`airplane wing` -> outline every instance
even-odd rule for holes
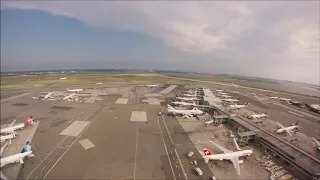
[[[22,158],[19,158],[20,165],[21,164],[23,164],[24,163]]]
[[[0,153],[1,156],[3,152],[7,145],[7,143],[5,143],[5,144],[1,146],[1,153],[0,151],[1,155]]]
[[[0,171],[1,175],[1,179],[6,180],[7,180],[7,177],[1,172],[3,171]]]
[[[286,128],[278,122],[276,123],[282,128]]]
[[[233,141],[235,145],[237,150],[240,151],[241,150],[235,138],[233,138]]]
[[[230,159],[234,166],[237,171],[237,174],[240,175],[240,163],[238,157],[235,157]]]
[[[225,148],[217,144],[212,141],[210,141],[210,142],[220,149],[222,151],[225,153],[229,153],[232,152],[232,151]]]
[[[12,127],[16,121],[15,119],[8,127]]]
[[[290,130],[286,130],[287,134],[288,133],[291,137],[292,135]]]

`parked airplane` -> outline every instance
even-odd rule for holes
[[[312,138],[317,145],[318,146],[318,150],[320,150],[320,142],[316,140],[316,139],[312,137]]]
[[[9,144],[11,144],[11,138],[12,140],[15,136],[15,135],[13,132],[12,134],[2,135],[0,137],[1,138],[0,142],[3,143],[7,140],[9,140]]]
[[[183,118],[188,118],[194,115],[200,115],[204,113],[204,112],[196,108],[194,108],[191,110],[184,110],[174,109],[172,106],[168,105],[167,110],[168,113],[173,114],[173,115],[178,114],[182,115]]]
[[[291,130],[298,129],[298,125],[297,127],[298,123],[298,120],[297,122],[292,125],[293,126],[285,127],[278,122],[277,122],[280,127],[276,132],[279,133],[281,133],[285,132],[289,134],[289,135],[293,135],[290,133],[294,132]]]
[[[265,113],[259,114],[254,114],[256,113],[253,114],[248,116],[249,119],[258,119],[268,117],[267,112],[267,110]]]
[[[292,98],[288,99],[290,98],[279,98],[280,102],[281,101],[289,102],[292,101]]]
[[[160,87],[162,85],[156,84],[152,85],[145,85],[146,87],[151,88],[156,87]]]
[[[227,107],[231,110],[233,110],[243,108],[247,106],[249,104],[247,103],[243,104],[245,105],[237,105],[239,104],[230,105]]]
[[[79,92],[84,90],[82,89],[68,89],[65,91],[70,92]]]
[[[231,102],[239,102],[239,99],[241,98],[236,99],[226,98],[221,100],[224,100],[222,101]]]
[[[23,148],[21,152],[22,153],[15,154],[7,157],[1,158],[1,168],[9,164],[20,162],[20,163],[24,168],[24,163],[23,159],[26,157],[31,158],[35,156],[32,153],[31,148],[30,141],[27,141],[27,142]],[[1,170],[1,179],[7,179],[2,172]]]
[[[95,84],[99,85],[102,85],[104,83],[100,82]]]
[[[207,125],[215,123],[214,122],[214,120],[207,120],[209,121],[205,121],[206,126]]]
[[[48,93],[48,94],[44,96],[44,100],[45,99],[51,98],[52,93]]]
[[[66,80],[66,77],[61,77],[60,80]]]
[[[203,152],[199,152],[201,153],[206,163],[208,163],[210,159],[211,160],[230,160],[233,164],[237,171],[237,174],[240,175],[240,163],[243,163],[243,160],[239,160],[239,157],[244,156],[250,156],[253,152],[253,150],[251,149],[247,150],[243,150],[234,152],[223,147],[211,141],[210,142],[212,143],[222,151],[223,151],[223,154],[215,154],[213,155],[208,149],[204,149]]]
[[[188,101],[190,101],[199,100],[195,97],[175,97],[178,99]]]
[[[190,103],[181,101],[175,101],[171,103],[174,103],[172,104],[183,106],[196,106],[198,105],[194,102]]]
[[[17,134],[19,133],[15,132],[15,130],[22,129],[27,126],[33,122],[33,119],[31,115],[26,121],[27,122],[15,125],[14,124],[16,120],[15,120],[7,127],[0,130],[1,135],[13,134]]]
[[[226,98],[231,98],[233,96],[227,95],[222,95],[219,97]]]
[[[67,96],[63,98],[63,100],[67,100],[72,99],[75,94],[75,91],[74,93]]]
[[[198,95],[196,94],[182,94],[182,96],[189,97],[196,97]]]

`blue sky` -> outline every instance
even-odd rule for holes
[[[1,71],[74,68],[147,68],[216,73],[224,73],[289,80],[319,84],[320,79],[319,44],[319,2],[174,2],[104,2],[96,1],[92,2],[50,1],[46,2],[38,1],[3,1],[1,12]]]

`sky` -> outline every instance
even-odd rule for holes
[[[320,84],[320,61],[319,57],[320,35],[320,26],[319,1],[275,1],[271,2],[233,1],[222,2],[218,1],[178,1],[174,2],[164,1],[137,1],[133,2],[125,1],[8,1],[1,1],[1,71],[13,71],[81,68],[98,68],[102,69],[123,68],[156,69],[230,74],[288,80],[316,84]]]

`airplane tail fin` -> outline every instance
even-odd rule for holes
[[[27,141],[21,152],[22,153],[29,152],[31,149],[30,141]]]
[[[25,124],[24,122],[25,126],[27,126],[33,122],[33,117],[31,116],[27,119],[29,120],[26,120]]]
[[[204,156],[207,156],[212,155],[210,151],[207,149],[203,149]]]

